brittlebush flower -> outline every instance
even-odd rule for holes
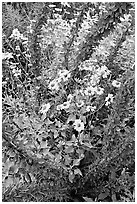
[[[104,77],[102,78],[107,78],[107,77],[110,73],[112,71],[108,70],[108,68],[104,65],[100,67],[100,69],[99,67],[97,71],[98,75]]]
[[[112,85],[117,88],[119,88],[121,86],[121,82],[119,82],[115,80],[113,80]]]
[[[13,58],[12,53],[2,53],[2,59],[8,59]]]
[[[97,74],[93,74],[95,75],[91,76],[90,80],[90,84],[93,86],[95,86],[99,83],[100,79],[99,77],[101,77]]]
[[[80,131],[84,130],[84,124],[80,119],[76,119],[73,125],[74,125],[74,129],[78,131],[78,132],[82,132]]]
[[[22,75],[21,74],[21,69],[13,69],[12,71],[15,77]]]
[[[67,101],[71,102],[73,98],[73,95],[71,94],[69,94],[67,98]]]
[[[104,78],[108,78],[107,77],[110,73],[110,71],[108,70],[106,71],[102,74],[103,79]]]
[[[61,110],[64,109],[64,110],[69,108],[70,104],[70,102],[68,101],[66,102],[64,102],[64,103],[57,106],[57,110]]]
[[[87,87],[84,93],[86,94],[84,95],[94,95],[96,91],[96,88],[91,86],[89,87]]]
[[[71,75],[69,71],[67,70],[60,70],[58,74],[59,75],[59,79],[60,77],[64,82],[68,80],[69,79]]]
[[[19,40],[21,38],[23,38],[23,34],[21,34],[17,28],[13,30],[11,35],[10,38],[13,38]]]
[[[39,111],[43,114],[46,114],[50,108],[50,106],[51,108],[50,103],[46,103],[48,104],[43,104],[41,110]]]
[[[98,87],[96,92],[98,95],[102,95],[104,91],[104,89],[99,87],[99,89]]]
[[[55,90],[59,90],[59,88],[58,81],[56,80],[52,80],[54,81],[51,81],[48,87],[50,88],[48,89]]]
[[[89,112],[90,110],[90,106],[89,105],[86,107],[86,111]]]
[[[81,100],[76,103],[77,107],[82,107],[84,104],[85,103]]]
[[[108,95],[105,100],[107,102],[105,103],[107,107],[110,103],[114,102],[113,101],[113,94],[108,94]]]
[[[88,105],[86,108],[86,110],[87,112],[92,111],[92,112],[95,111],[96,107],[97,106],[92,106]]]

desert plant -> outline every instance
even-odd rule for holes
[[[134,3],[100,3],[74,3],[47,2],[45,3],[24,3],[11,4],[3,3],[3,108],[3,201],[71,201],[75,195],[81,194],[87,200],[91,198],[96,201],[111,201],[128,200],[133,201],[134,183],[133,184],[134,175],[129,168],[134,166],[134,63],[134,39]],[[14,11],[19,14],[18,23],[14,25],[16,18]],[[88,185],[92,188],[93,192],[84,192]],[[21,30],[19,23],[25,15]],[[26,185],[28,197],[23,194]],[[13,21],[13,27],[5,27]],[[126,181],[130,181],[125,190]],[[55,189],[56,198],[52,195]],[[58,172],[50,174],[58,168]],[[47,187],[49,191],[44,192]],[[18,195],[22,195],[18,200]],[[39,187],[41,196],[38,192]]]

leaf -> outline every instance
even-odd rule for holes
[[[41,144],[41,148],[47,148],[48,144],[47,146],[47,140],[45,141],[41,141],[40,146]]]
[[[83,159],[84,157],[84,150],[82,149],[77,149],[76,151],[79,155],[79,159]]]
[[[70,115],[69,116],[67,122],[68,123],[71,121],[75,121],[76,120],[76,116],[72,114]]]
[[[84,122],[82,123],[86,124],[86,117],[84,116],[80,116],[80,119]]]
[[[65,149],[65,153],[68,153],[66,154],[73,152],[74,150],[73,146],[70,146]]]
[[[109,197],[109,192],[107,192],[99,194],[98,199],[99,200],[104,200],[108,195]]]
[[[66,137],[66,132],[64,131],[62,131],[61,134],[63,137]]]
[[[84,138],[84,134],[82,132],[79,136],[79,141],[82,142]]]
[[[44,164],[45,163],[45,159],[44,158],[40,158],[39,160],[38,158],[38,163],[40,164]]]
[[[72,184],[73,182],[73,181],[75,177],[75,176],[72,171],[70,171],[69,176],[69,180]]]
[[[60,154],[57,154],[55,157],[55,162],[59,163],[61,159],[62,158]]]
[[[48,156],[51,157],[49,158],[53,160],[55,157],[51,152],[48,152]]]
[[[56,11],[60,11],[61,13],[62,9],[60,8],[55,8]]]
[[[11,148],[8,153],[9,153],[10,157],[15,157],[16,155],[16,154]]]
[[[10,174],[13,174],[18,172],[18,166],[16,165],[12,166],[10,166],[9,171]]]
[[[82,176],[83,176],[81,170],[80,172],[80,168],[79,170],[78,168],[74,170],[74,173],[75,175],[78,174]]]
[[[6,178],[4,183],[5,184],[3,184],[5,188],[6,188],[13,184],[14,182],[13,181],[13,177],[12,176],[8,176],[7,180]]]
[[[54,159],[55,157],[50,151],[49,153],[49,148],[45,148],[44,150],[43,148],[43,155],[45,156],[49,156],[51,158],[49,159]]]
[[[75,159],[73,162],[73,166],[78,166],[80,163],[81,159]]]
[[[112,197],[112,200],[113,202],[117,202],[116,196],[117,195],[113,193],[111,197]]]
[[[110,177],[111,177],[112,180],[116,180],[116,172],[112,170],[111,173]]]
[[[55,125],[60,128],[61,128],[62,125],[60,121],[56,121],[56,124]]]
[[[62,130],[66,130],[68,126],[69,125],[61,125],[63,126],[59,129]]]
[[[72,146],[73,145],[73,141],[67,141],[66,144],[68,146]]]
[[[40,159],[42,158],[42,154],[38,153],[37,154],[37,158]]]
[[[70,164],[72,160],[69,156],[70,155],[67,155],[63,158],[65,158],[65,165],[70,165]]]
[[[56,139],[58,136],[58,131],[56,129],[54,132],[54,138]]]
[[[43,153],[44,155],[48,155],[49,151],[49,148],[43,148]]]
[[[84,197],[82,198],[87,202],[94,202],[92,198]]]
[[[46,119],[47,115],[46,113],[42,115],[41,120],[44,121]]]
[[[45,121],[45,123],[47,126],[53,124],[55,122],[50,121],[48,117]]]
[[[24,178],[27,183],[31,183],[32,182],[30,174],[26,172]]]
[[[72,139],[71,139],[74,143],[76,140],[76,138],[74,134],[72,135]]]
[[[93,147],[90,143],[84,142],[83,144],[84,146],[89,148],[93,148]]]

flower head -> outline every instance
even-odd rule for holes
[[[85,91],[85,95],[94,95],[96,91],[96,88],[91,86],[89,87],[87,87]]]
[[[12,53],[2,53],[2,59],[8,59],[13,58]]]
[[[87,112],[92,111],[93,112],[96,108],[96,106],[92,106],[88,105],[86,108],[86,110]]]
[[[98,87],[96,91],[96,92],[98,95],[102,95],[104,90],[103,88]]]
[[[39,111],[43,114],[46,114],[50,108],[51,107],[50,103],[46,103],[48,104],[43,104],[41,110]]]
[[[82,132],[80,131],[84,130],[84,124],[80,119],[76,119],[73,125],[74,125],[74,129],[78,131],[78,132]]]
[[[70,102],[68,101],[66,102],[64,102],[64,103],[57,106],[57,110],[68,109],[70,105]]]
[[[71,75],[69,71],[67,70],[60,70],[58,74],[59,75],[59,79],[60,77],[63,81],[67,81],[70,77]]]
[[[17,45],[15,48],[15,50],[21,51],[20,50],[20,46]]]
[[[90,83],[92,86],[96,86],[99,82],[100,81],[99,76],[99,74],[97,73],[93,75],[92,76],[90,79]]]
[[[89,112],[90,110],[90,106],[89,105],[86,107],[86,111]]]
[[[120,17],[120,19],[122,22],[125,21],[131,21],[131,15],[129,14],[124,14],[124,18]]]
[[[50,88],[48,89],[54,90],[58,90],[59,88],[58,81],[56,80],[52,80],[54,81],[51,81],[48,87]]]
[[[69,94],[67,98],[67,101],[71,102],[72,98],[73,100],[73,95],[71,94]]]
[[[94,111],[96,108],[96,106],[92,106],[90,107],[91,111]]]
[[[105,100],[106,102],[106,106],[110,105],[109,104],[113,102],[113,94],[108,94],[108,95]]]
[[[121,86],[121,82],[119,82],[115,80],[113,80],[112,85],[117,88],[119,88]]]
[[[112,71],[108,70],[108,68],[104,65],[102,66],[101,67],[97,69],[97,73],[98,75],[104,77],[102,78],[107,78],[107,77],[110,73]]]
[[[21,75],[21,69],[16,69],[14,67],[12,71],[14,76],[16,77]]]
[[[82,107],[84,104],[85,103],[81,100],[76,103],[77,107]]]
[[[19,31],[18,29],[14,29],[12,32],[11,36],[9,37],[14,38],[18,40],[21,38],[19,37],[23,37],[22,36]]]
[[[64,82],[68,80],[71,76],[71,73],[67,73],[69,74],[64,75],[62,78]]]
[[[110,70],[106,70],[102,75],[103,78],[107,78],[107,77],[110,73],[111,71]]]

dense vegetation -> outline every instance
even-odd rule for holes
[[[96,201],[122,202],[135,201],[134,182],[135,161],[134,154],[134,102],[135,98],[134,83],[135,59],[134,55],[135,37],[135,3],[121,2],[86,2],[70,2],[66,3],[56,2],[4,2],[2,6],[2,20],[3,24],[2,43],[3,58],[2,63],[2,98],[3,124],[2,128],[3,178],[3,201],[17,202],[22,201],[26,202],[69,201]]]

